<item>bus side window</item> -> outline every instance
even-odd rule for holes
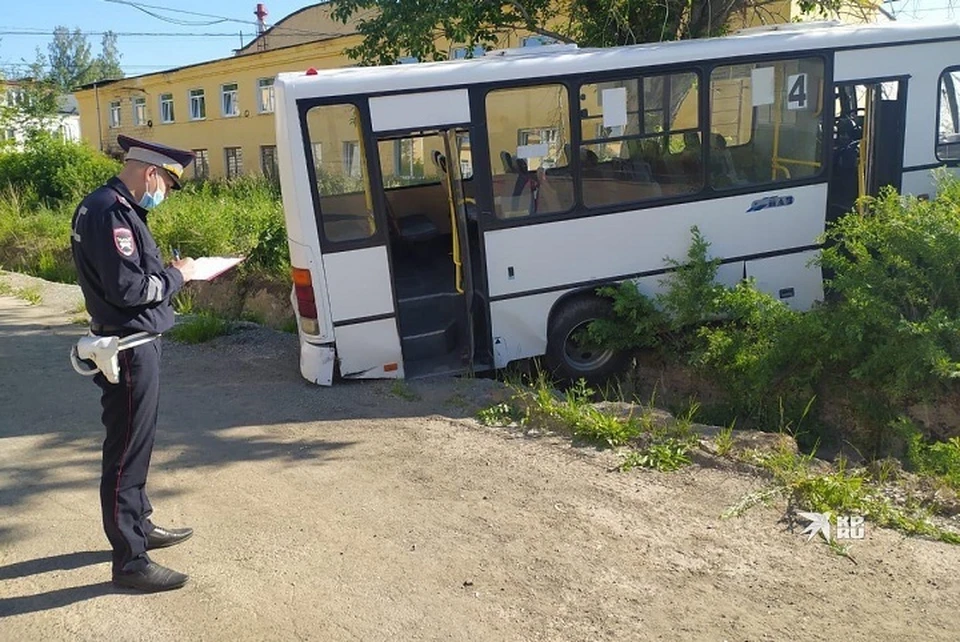
[[[569,160],[563,150],[569,142],[569,112],[567,90],[561,85],[543,85],[516,89],[494,90],[487,94],[486,105],[493,194],[496,216],[501,219],[566,212],[574,206],[573,184],[569,169]]]
[[[936,151],[938,159],[942,161],[960,161],[960,69],[949,69],[941,73],[939,87],[938,126],[937,146]]]
[[[359,111],[353,104],[314,107],[307,113],[307,122],[319,196],[319,207],[323,235],[327,241],[335,243],[363,240],[373,236],[376,231],[370,187],[366,169],[366,153],[361,132]]]
[[[712,70],[710,82],[711,133],[708,137],[711,185],[717,189],[726,189],[815,176],[821,171],[821,116],[823,77],[823,62],[818,57],[781,61],[720,66]]]
[[[579,93],[582,142],[579,149],[584,204],[589,208],[637,202],[667,196],[690,194],[699,191],[703,184],[699,127],[699,77],[693,71],[581,85]]]

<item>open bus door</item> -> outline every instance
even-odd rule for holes
[[[885,185],[900,190],[903,170],[905,121],[906,117],[906,79],[846,82],[835,86],[836,108],[834,121],[832,170],[829,189],[827,223],[832,222],[855,209],[857,200],[861,195],[876,196]]]
[[[405,378],[473,372],[478,346],[487,334],[484,307],[476,302],[483,284],[474,277],[479,261],[479,233],[473,200],[469,153],[470,115],[466,92],[448,91],[370,98],[376,161],[371,161],[376,204],[389,231],[390,281],[393,292]]]

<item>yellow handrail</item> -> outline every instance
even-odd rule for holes
[[[448,161],[445,173],[447,181],[447,190],[449,210],[451,219],[452,241],[452,257],[455,268],[455,288],[458,293],[463,294],[464,290],[462,286],[463,279],[462,268],[462,260],[460,248],[458,227],[457,220],[457,207],[454,198],[454,178],[450,172],[450,165]]]
[[[866,86],[862,134],[860,142],[860,153],[858,165],[858,178],[859,198],[857,200],[857,207],[859,215],[863,215],[863,206],[862,197],[866,195],[867,191],[867,165],[870,155],[870,146],[872,143],[872,130],[870,118],[870,108],[873,92],[872,86]]]

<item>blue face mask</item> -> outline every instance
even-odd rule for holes
[[[148,184],[147,189],[144,194],[139,203],[144,209],[152,209],[159,205],[165,198],[165,193],[161,188],[161,181],[157,177],[157,188],[154,192],[150,192]]]

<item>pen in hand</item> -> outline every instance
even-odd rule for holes
[[[179,261],[181,258],[180,254],[179,249],[175,248],[172,249],[173,255],[175,260]]]

